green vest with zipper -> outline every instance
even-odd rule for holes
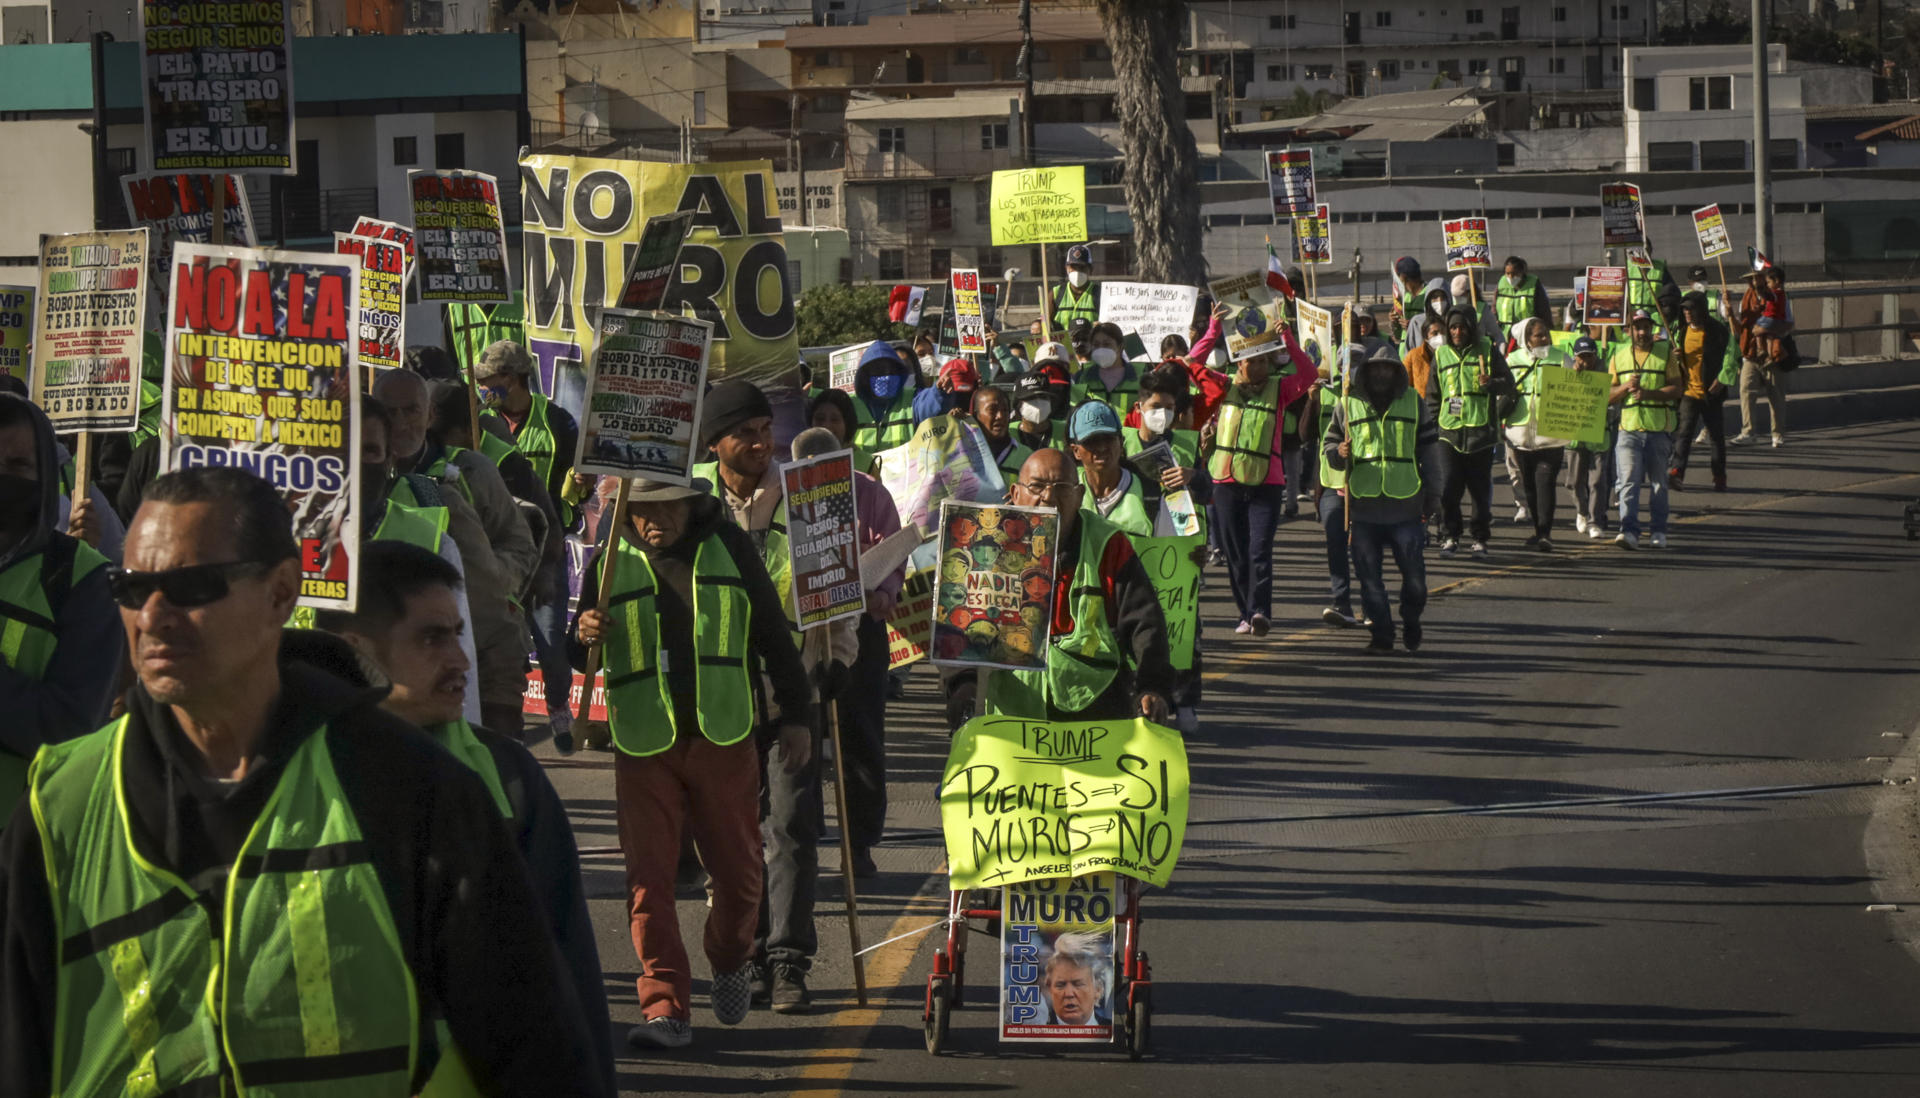
[[[224,906],[217,923],[203,906],[210,898],[142,854],[127,816],[122,759],[128,724],[124,718],[88,735],[40,749],[29,788],[60,944],[51,1029],[52,1095],[120,1094],[135,1098],[191,1093],[307,1098],[410,1094],[418,1055],[418,994],[365,839],[333,768],[324,727],[311,733],[293,753],[219,888],[209,895]]]
[[[1140,396],[1141,371],[1131,363],[1124,363],[1126,372],[1116,387],[1109,390],[1100,377],[1098,367],[1091,367],[1080,372],[1070,384],[1070,407],[1077,408],[1089,400],[1099,400],[1111,406],[1119,417],[1125,418]]]
[[[566,462],[569,469],[574,455],[557,455],[557,442],[549,420],[550,401],[546,396],[533,392],[529,410],[513,440],[512,447],[525,456],[534,469],[537,482],[543,489],[551,484],[556,461]],[[577,506],[556,496],[552,499],[563,527],[571,528],[577,517]],[[481,451],[498,462],[500,458],[487,450],[489,436],[483,436]],[[482,409],[482,416],[499,416],[499,412],[493,409]]]
[[[1496,286],[1496,314],[1504,331],[1522,319],[1533,315],[1538,283],[1537,277],[1529,274],[1524,276],[1518,284],[1513,284],[1504,274]]]
[[[645,757],[671,749],[679,733],[663,660],[667,651],[660,639],[655,575],[645,554],[627,537],[615,536],[607,563],[613,578],[603,575],[612,627],[604,640],[608,721],[615,746],[629,755]],[[744,740],[754,729],[754,682],[750,664],[751,606],[744,583],[723,541],[711,533],[695,551],[692,586],[693,632],[697,707],[701,734],[716,745],[727,746]]]
[[[1658,317],[1655,300],[1660,289],[1665,285],[1668,268],[1666,261],[1656,259],[1647,264],[1640,264],[1629,259],[1627,266],[1628,315],[1634,310],[1643,308]]]
[[[61,538],[53,540],[39,552],[16,562],[0,573],[0,663],[17,673],[40,682],[58,647],[57,627],[66,597],[72,587],[108,563],[105,557],[79,539]],[[0,812],[0,831],[4,829],[21,793],[26,789],[29,760],[0,747]]]
[[[1044,719],[1052,707],[1068,714],[1085,709],[1107,690],[1124,667],[1122,653],[1108,623],[1100,564],[1110,540],[1127,534],[1089,507],[1079,510],[1079,557],[1072,576],[1069,597],[1075,623],[1068,635],[1049,637],[1045,671],[994,670],[989,673],[986,702],[989,713]]]
[[[1090,324],[1098,323],[1099,302],[1098,285],[1090,280],[1084,289],[1076,291],[1069,283],[1063,282],[1055,286],[1053,292],[1054,311],[1052,319],[1056,341],[1067,342],[1073,321],[1083,319]]]
[[[1611,368],[1614,384],[1627,384],[1629,378],[1637,376],[1645,389],[1661,388],[1667,385],[1671,344],[1661,341],[1654,344],[1643,363],[1635,364],[1633,345],[1627,344],[1615,351],[1611,359]],[[1621,401],[1620,430],[1633,432],[1664,433],[1673,431],[1677,425],[1676,401],[1639,396],[1629,393]]]
[[[1154,533],[1154,526],[1162,504],[1161,496],[1156,492],[1152,498],[1148,498],[1145,481],[1136,473],[1129,470],[1130,484],[1114,508],[1103,516],[1107,522],[1127,534],[1139,537],[1151,537]],[[1092,498],[1092,489],[1088,488],[1087,511],[1097,511]],[[1084,467],[1079,474],[1081,486],[1087,485]]]
[[[1340,398],[1351,448],[1344,485],[1351,499],[1412,498],[1423,488],[1415,455],[1420,401],[1409,386],[1382,412],[1361,397],[1350,395]]]
[[[1571,353],[1556,346],[1550,345],[1545,348],[1516,350],[1507,360],[1514,377],[1516,396],[1513,406],[1506,418],[1505,425],[1511,427],[1523,426],[1531,421],[1541,382],[1540,372],[1543,365],[1548,364],[1566,368],[1571,362]]]
[[[1443,346],[1435,357],[1435,369],[1438,375],[1441,400],[1438,418],[1439,427],[1446,430],[1485,426],[1491,422],[1491,398],[1479,381],[1477,375],[1483,366],[1490,368],[1491,350],[1488,340],[1482,337],[1463,355],[1450,342]]]
[[[915,429],[912,411],[911,388],[904,388],[879,419],[874,417],[865,398],[854,396],[852,402],[856,416],[851,438],[851,448],[854,452],[856,470],[864,472],[871,470],[873,456],[879,452],[905,444],[912,439]]]
[[[1217,481],[1230,481],[1243,485],[1259,485],[1265,483],[1273,456],[1274,434],[1280,418],[1278,405],[1280,378],[1272,374],[1258,391],[1250,393],[1237,381],[1224,397],[1217,414],[1214,447],[1208,463],[1208,472]]]

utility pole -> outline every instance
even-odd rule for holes
[[[806,176],[804,165],[804,148],[800,133],[800,99],[796,93],[790,96],[791,113],[790,122],[791,162],[797,177],[798,210],[802,226],[810,226],[810,199],[807,193]]]
[[[91,144],[93,188],[93,226],[96,231],[105,229],[116,183],[110,174],[107,162],[108,142],[106,115],[105,45],[110,35],[103,31],[91,35],[91,71],[92,117],[89,134]]]
[[[1032,25],[1032,0],[1021,0],[1019,19],[1022,45],[1018,57],[1018,71],[1023,83],[1021,105],[1021,138],[1024,161],[1030,167],[1035,164],[1033,119],[1034,84],[1033,71],[1034,67]]]
[[[1753,80],[1754,141],[1753,148],[1754,180],[1754,226],[1755,248],[1772,259],[1771,229],[1770,100],[1768,82],[1767,10],[1769,0],[1752,0]]]

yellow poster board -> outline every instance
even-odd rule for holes
[[[1076,165],[993,172],[990,213],[992,244],[996,247],[1083,241],[1088,237],[1087,227],[1084,165]]]

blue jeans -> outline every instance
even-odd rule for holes
[[[1318,515],[1325,532],[1327,562],[1330,580],[1330,606],[1351,615],[1351,588],[1348,535],[1345,525],[1345,500],[1336,489],[1326,489],[1319,503]]]
[[[1424,561],[1422,525],[1416,521],[1389,524],[1355,521],[1352,528],[1351,559],[1359,582],[1365,615],[1372,621],[1373,642],[1391,645],[1394,635],[1394,626],[1383,576],[1383,554],[1389,550],[1401,575],[1400,612],[1403,624],[1410,627],[1418,625],[1428,598]]]
[[[1214,519],[1219,531],[1219,543],[1226,560],[1230,583],[1240,621],[1249,621],[1255,613],[1271,618],[1273,541],[1281,511],[1282,485],[1218,483],[1214,487]]]
[[[548,601],[535,604],[529,610],[527,616],[537,663],[541,672],[547,698],[558,703],[550,712],[563,708],[569,696],[572,673],[567,648],[568,603],[566,558],[562,556],[558,561],[541,566],[548,573],[537,586],[555,593]]]
[[[1668,517],[1668,473],[1673,445],[1672,437],[1668,433],[1621,430],[1616,446],[1619,528],[1622,533],[1639,536],[1639,490],[1643,483],[1649,488],[1650,533],[1662,535],[1666,533]]]

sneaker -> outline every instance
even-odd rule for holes
[[[710,987],[710,1003],[716,1019],[723,1025],[732,1026],[737,1025],[747,1017],[751,1004],[750,978],[752,965],[750,963],[732,972],[714,974]]]
[[[1406,650],[1410,653],[1418,651],[1423,641],[1423,627],[1418,621],[1411,621],[1403,624],[1403,639]]]
[[[1528,509],[1525,505],[1517,504],[1513,521],[1516,524],[1521,524],[1529,521],[1530,515]]]
[[[1270,619],[1266,614],[1255,613],[1249,618],[1249,623],[1252,634],[1258,637],[1265,637],[1270,632]]]
[[[772,999],[774,1012],[780,1014],[804,1014],[810,1010],[811,998],[805,982],[805,972],[797,966],[782,964],[775,966]]]
[[[1623,531],[1614,538],[1615,544],[1629,550],[1636,550],[1639,546],[1639,540],[1637,535]]]
[[[1442,557],[1451,557],[1456,553],[1458,546],[1458,539],[1451,537],[1446,537],[1441,542],[1439,552]]]
[[[1650,539],[1650,546],[1654,549],[1663,549],[1667,548],[1667,536],[1663,533],[1653,533]]]
[[[1208,559],[1209,566],[1214,567],[1224,567],[1226,564],[1226,559],[1222,550],[1217,547],[1210,549]]]
[[[1175,709],[1175,728],[1185,736],[1196,735],[1199,731],[1199,723],[1195,706],[1180,706]]]
[[[1325,624],[1346,628],[1351,628],[1359,624],[1358,619],[1349,611],[1334,607],[1330,607],[1322,611],[1322,619]]]
[[[1771,442],[1772,448],[1779,448],[1783,446],[1785,441],[1784,435],[1775,433],[1772,437]]]
[[[1590,522],[1587,528],[1588,539],[1597,541],[1606,539],[1606,531],[1604,527]]]
[[[1741,446],[1752,444],[1755,440],[1754,435],[1749,431],[1742,431],[1734,437],[1728,440],[1730,445],[1736,445]]]
[[[564,709],[557,709],[550,713],[548,722],[556,752],[563,757],[573,755],[578,748],[572,732],[572,716]]]
[[[1703,427],[1696,434],[1694,441],[1696,445],[1705,443],[1709,441],[1710,434],[1707,428]]]
[[[652,1018],[640,1025],[634,1026],[628,1031],[627,1040],[630,1045],[640,1048],[671,1049],[683,1048],[691,1044],[691,1027],[688,1021],[668,1016]]]
[[[1535,543],[1536,550],[1543,553],[1549,553],[1553,552],[1555,548],[1553,543],[1550,538],[1542,536]]]
[[[771,969],[763,962],[750,962],[750,972],[749,981],[751,1006],[762,1007],[770,1006],[772,1001],[773,979]]]
[[[1285,505],[1283,513],[1285,517],[1290,519],[1298,517],[1298,503],[1294,502]]]
[[[1531,534],[1523,541],[1523,548],[1530,549],[1536,549],[1541,539],[1540,535],[1536,534]]]
[[[1588,530],[1588,520],[1582,516],[1576,516],[1575,527],[1578,534],[1586,534]]]
[[[1357,656],[1368,657],[1393,654],[1395,650],[1390,640],[1373,639],[1363,647],[1352,650],[1353,654]]]
[[[1715,474],[1713,477],[1713,487],[1716,492],[1725,492],[1727,489],[1727,482],[1725,474]]]
[[[1253,632],[1252,626],[1245,620],[1241,620],[1236,626],[1234,630],[1235,634],[1240,635],[1247,635]]]
[[[1671,491],[1679,492],[1684,490],[1683,482],[1683,474],[1681,470],[1677,469],[1670,469],[1668,474],[1669,478],[1669,482],[1668,486]]]
[[[1469,548],[1470,555],[1476,558],[1483,559],[1487,557],[1488,553],[1488,547],[1484,542],[1476,539],[1470,543]]]

